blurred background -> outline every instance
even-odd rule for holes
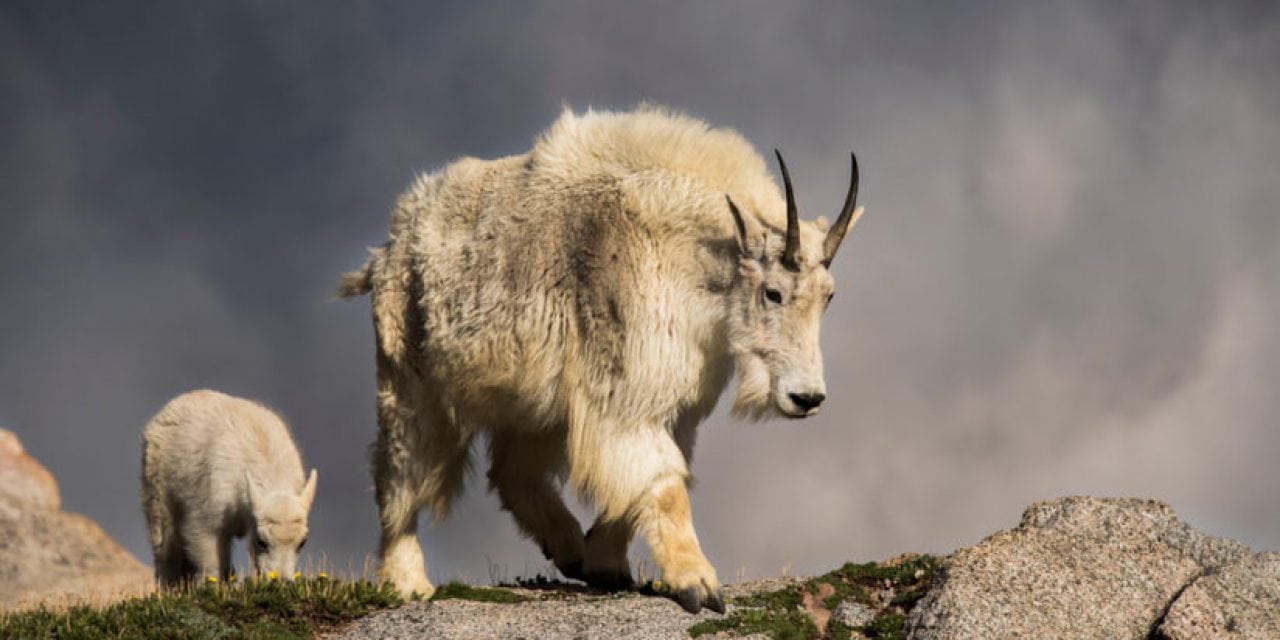
[[[628,108],[649,99],[741,131],[763,152],[778,146],[790,163],[803,216],[835,215],[847,184],[847,152],[858,152],[866,214],[832,266],[839,291],[823,325],[829,399],[818,417],[798,422],[738,423],[722,407],[703,427],[695,459],[694,517],[707,555],[726,579],[824,571],[847,560],[879,560],[905,551],[946,552],[1014,524],[1029,501],[1069,494],[1148,496],[1168,501],[1191,525],[1263,549],[1280,549],[1280,392],[1280,4],[1257,2],[805,2],[799,2],[69,3],[9,2],[0,7],[0,418],[59,479],[66,509],[88,514],[145,563],[151,560],[138,498],[139,430],[168,399],[191,388],[210,387],[264,401],[289,419],[307,463],[321,470],[308,551],[357,572],[375,547],[378,530],[365,449],[375,434],[373,341],[367,300],[331,301],[336,279],[386,238],[389,207],[418,171],[433,170],[461,155],[491,157],[523,152],[562,107]],[[482,463],[451,520],[420,530],[433,580],[513,578],[550,567],[484,490]]]

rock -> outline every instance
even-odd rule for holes
[[[1180,521],[1171,507],[1158,500],[1079,497],[1070,497],[1034,503],[1025,511],[1019,528],[1034,528],[1051,530],[1074,536],[1109,538],[1115,532],[1123,532],[1130,537],[1141,537],[1155,539],[1188,555],[1200,565],[1206,567],[1217,567],[1249,556],[1251,552],[1249,548],[1231,539],[1206,535]]]
[[[1231,564],[1200,577],[1184,590],[1170,608],[1159,628],[1158,638],[1166,640],[1189,640],[1205,638],[1280,638],[1280,553],[1272,552],[1258,554]]]
[[[1178,520],[1171,507],[1155,500],[1072,497],[1034,504],[1026,510],[1019,527],[992,535],[975,546],[955,552],[937,571],[929,594],[913,610],[908,621],[909,637],[915,640],[946,640],[966,638],[1105,638],[1142,640],[1148,637],[1181,589],[1205,571],[1250,557],[1250,549],[1233,541],[1204,535]]]
[[[22,504],[34,507],[57,510],[61,508],[58,487],[52,475],[41,465],[27,454],[17,436],[9,431],[0,428],[0,500],[5,500],[11,504]]]
[[[95,522],[78,514],[63,512],[56,482],[49,472],[26,453],[14,433],[0,429],[0,610],[12,610],[43,604],[60,605],[84,602],[102,604],[124,597],[148,593],[152,588],[153,580],[151,571],[103,532]]]
[[[875,611],[864,605],[850,600],[841,602],[832,613],[831,620],[840,622],[846,626],[853,628],[865,626],[871,622],[876,616]]]
[[[417,638],[483,640],[489,639],[586,640],[613,640],[621,638],[641,640],[669,640],[689,637],[688,630],[691,625],[726,617],[704,609],[695,615],[687,614],[673,599],[630,592],[605,593],[570,584],[563,583],[533,588],[503,587],[509,591],[529,600],[516,603],[496,603],[451,599],[411,603],[397,609],[375,612],[325,636],[329,640],[385,640]],[[799,589],[804,580],[795,578],[771,578],[724,585],[729,616],[741,610],[735,602],[749,595],[786,588]],[[736,640],[767,640],[773,636],[765,632],[739,635],[724,631],[699,637],[707,639],[732,637]],[[863,637],[855,633],[853,639]]]
[[[695,615],[688,614],[672,601],[664,598],[623,595],[607,595],[587,598],[558,598],[510,604],[449,600],[433,602],[416,602],[394,610],[375,613],[357,621],[339,635],[338,640],[382,640],[432,638],[443,640],[495,640],[523,638],[545,640],[612,640],[618,638],[634,638],[638,640],[665,640],[688,637],[687,628],[698,622],[722,617],[706,609]]]

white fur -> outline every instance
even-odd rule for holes
[[[299,550],[307,535],[307,516],[315,495],[317,472],[304,476],[302,462],[285,423],[276,414],[257,403],[208,390],[185,393],[169,402],[144,428],[142,446],[142,498],[154,554],[157,580],[165,587],[204,577],[227,579],[230,573],[230,539],[249,536],[251,560],[257,573],[291,579]]]
[[[763,160],[740,135],[667,110],[645,106],[628,113],[566,111],[529,153],[490,161],[464,158],[419,179],[401,196],[392,215],[390,241],[375,250],[364,269],[344,276],[339,295],[371,293],[377,348],[379,435],[372,456],[382,528],[382,575],[405,592],[432,593],[416,538],[417,511],[424,505],[441,518],[462,487],[472,437],[484,429],[490,441],[490,483],[523,532],[533,538],[566,575],[605,585],[630,581],[625,550],[634,531],[645,535],[669,584],[712,599],[720,584],[699,548],[688,510],[687,485],[696,426],[711,412],[736,363],[741,375],[735,410],[750,417],[810,415],[789,398],[792,393],[825,393],[818,341],[819,320],[834,283],[822,262],[825,225],[802,221],[797,270],[781,266],[787,207]],[[600,516],[586,537],[561,500],[557,480],[566,480],[600,508]],[[742,237],[725,201],[728,194],[744,214]],[[766,285],[786,296],[782,305],[765,302]]]

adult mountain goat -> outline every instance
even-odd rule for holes
[[[692,523],[687,488],[696,427],[709,414],[736,367],[739,383],[734,409],[738,415],[803,417],[816,413],[825,396],[818,326],[834,289],[828,265],[858,216],[856,162],[844,208],[834,224],[800,221],[784,164],[785,201],[761,158],[741,135],[653,106],[630,112],[564,113],[527,154],[488,161],[465,157],[418,179],[394,206],[388,242],[375,249],[363,269],[343,276],[339,295],[371,293],[376,339],[378,436],[371,453],[381,524],[381,576],[405,592],[433,593],[415,533],[420,506],[441,519],[461,490],[472,438],[487,433],[490,484],[523,533],[534,539],[564,575],[608,588],[632,584],[626,551],[633,533],[643,534],[666,581],[686,610],[723,609],[719,580],[702,553]],[[600,514],[586,535],[561,500],[558,483],[567,482],[598,506]]]

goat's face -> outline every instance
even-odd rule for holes
[[[251,478],[249,485],[254,521],[249,533],[249,554],[255,575],[262,578],[292,579],[300,552],[306,542],[308,531],[307,525],[309,508],[314,497],[316,474],[313,470],[306,485],[300,493],[274,491],[255,485]]]
[[[779,155],[787,191],[789,225],[784,235],[762,229],[753,216],[745,216],[729,198],[728,205],[737,226],[739,256],[737,272],[730,294],[728,325],[730,342],[739,372],[739,386],[734,405],[734,413],[757,419],[773,413],[798,419],[815,414],[827,396],[819,337],[821,318],[834,293],[834,281],[827,268],[844,235],[861,214],[862,208],[854,209],[857,184],[856,163],[844,210],[830,230],[822,223],[798,221],[790,179]]]

